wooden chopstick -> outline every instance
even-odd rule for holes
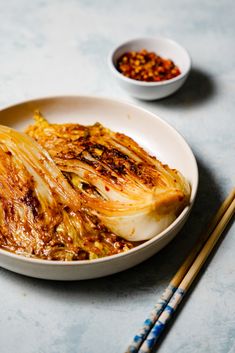
[[[190,268],[183,279],[162,313],[159,317],[149,334],[147,338],[143,343],[139,350],[139,353],[150,353],[155,345],[161,333],[177,308],[193,282],[214,247],[219,239],[223,231],[233,215],[235,211],[235,198],[216,227],[198,255]]]
[[[206,260],[222,232],[232,216],[234,212],[235,204],[234,205],[235,192],[235,188],[234,188],[223,203],[212,220],[206,231],[202,233],[194,247],[177,272],[163,293],[160,299],[155,306],[149,316],[145,321],[142,328],[140,329],[127,349],[125,353],[143,353],[150,352],[152,348],[155,344],[166,323],[172,315],[172,313],[178,305],[202,266]],[[195,262],[192,266],[194,259],[198,266],[198,261],[203,259],[206,253],[204,252],[201,254],[205,246],[207,250],[207,243],[211,241],[215,235],[218,237],[215,243],[212,243],[212,248],[210,249],[198,270],[195,273]],[[189,279],[189,272],[192,276],[192,269],[189,270],[191,264],[194,271],[194,275],[191,282],[189,281],[187,286],[184,278],[187,274],[187,279]],[[195,260],[197,255],[200,255],[199,260]],[[164,325],[160,320],[161,318],[165,323]],[[149,333],[149,336],[146,340],[146,338]]]

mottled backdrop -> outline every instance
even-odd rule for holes
[[[235,50],[234,1],[195,0],[191,1],[151,0],[96,0],[6,0],[0,0],[0,107],[25,99],[42,96],[68,93],[104,95],[129,100],[156,113],[179,130],[190,144],[198,160],[200,179],[197,201],[190,218],[183,230],[170,245],[146,262],[130,270],[107,278],[73,283],[52,282],[28,278],[0,269],[0,353],[122,353],[130,340],[188,251],[201,230],[234,183],[235,150],[234,146],[235,124],[235,79],[234,64]],[[170,329],[161,341],[159,353],[179,352],[184,353],[235,353],[235,286],[234,282],[235,248],[234,225],[227,233],[203,274],[177,315]],[[107,67],[107,55],[113,46],[130,37],[162,35],[176,39],[190,51],[193,62],[193,70],[186,84],[177,94],[164,100],[149,103],[132,99],[114,83]]]

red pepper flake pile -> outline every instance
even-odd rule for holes
[[[128,52],[122,55],[118,60],[117,65],[117,69],[125,76],[132,79],[142,81],[151,82],[155,82],[167,80],[171,79],[177,76],[181,73],[179,69],[172,60],[163,58],[159,56],[155,53],[143,49],[138,52],[134,51]]]

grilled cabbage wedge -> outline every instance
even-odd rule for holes
[[[27,256],[53,260],[77,260],[92,259],[118,253],[133,248],[132,244],[118,237],[107,229],[98,218],[87,212],[82,206],[77,194],[66,179],[45,150],[30,137],[7,127],[0,126],[0,248]]]
[[[34,117],[36,122],[27,128],[26,133],[38,142],[50,155],[58,167],[77,191],[77,197],[83,205],[89,209],[91,213],[99,218],[111,231],[125,239],[133,241],[140,241],[149,239],[165,229],[179,214],[189,202],[190,194],[190,186],[184,177],[176,170],[164,165],[156,158],[151,156],[129,137],[123,134],[114,132],[98,123],[91,126],[85,126],[78,124],[51,124],[37,111]]]

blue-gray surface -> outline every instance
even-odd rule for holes
[[[149,35],[162,35],[174,38],[188,48],[193,60],[193,70],[185,86],[172,97],[156,102],[134,101],[139,105],[153,111],[176,127],[185,137],[194,151],[199,164],[200,182],[197,201],[190,218],[183,230],[172,243],[149,260],[132,269],[107,278],[73,283],[52,282],[27,278],[1,269],[0,295],[1,299],[0,320],[0,353],[102,353],[106,352],[121,353],[142,322],[193,243],[199,232],[233,185],[235,160],[234,146],[235,120],[235,75],[234,62],[235,52],[234,1],[196,0],[192,1],[150,0],[120,1],[70,0],[0,0],[0,107],[21,100],[51,94],[73,93],[96,94],[132,100],[113,81],[107,68],[106,57],[111,47],[128,38]],[[234,281],[235,249],[234,227],[231,226],[225,237],[176,317],[170,329],[161,341],[159,349],[160,353],[178,352],[187,353],[202,352],[215,353],[235,352],[235,285]]]

